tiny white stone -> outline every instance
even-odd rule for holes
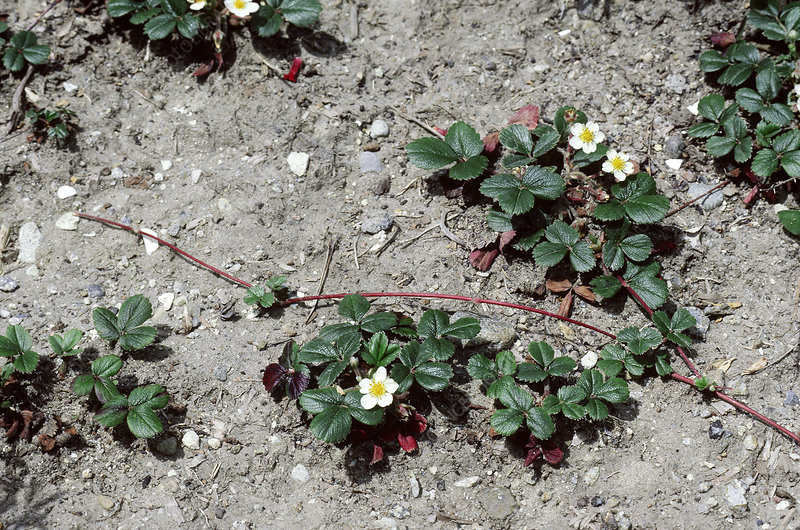
[[[582,367],[585,369],[591,369],[597,364],[598,360],[598,356],[596,352],[590,351],[582,357],[580,362]]]
[[[463,488],[467,488],[475,486],[481,479],[479,476],[470,476],[455,482],[454,486]]]
[[[78,193],[73,187],[64,185],[59,187],[57,191],[57,195],[59,199],[63,199],[74,196]]]
[[[532,67],[533,71],[537,73],[542,73],[546,72],[549,68],[549,64],[537,64]]]
[[[564,37],[570,34],[572,30],[568,29],[563,29],[565,30],[562,30],[557,33],[559,37]]]
[[[173,304],[175,297],[174,293],[170,292],[166,292],[158,296],[158,300],[162,305],[166,311],[170,310]]]
[[[154,182],[161,182],[164,180],[164,176],[163,173],[159,172],[156,172],[154,175]]]
[[[310,479],[310,474],[307,468],[302,464],[297,464],[292,470],[290,475],[292,479],[302,483],[307,483]]]
[[[377,119],[373,121],[370,130],[370,135],[372,138],[385,137],[389,136],[389,129],[388,124],[383,120]]]
[[[669,168],[673,170],[679,170],[683,163],[683,159],[668,159],[666,160],[665,161],[665,165]]]
[[[55,224],[56,228],[63,230],[77,230],[79,218],[72,213],[73,212],[69,212],[62,215],[56,220]]]
[[[291,152],[287,158],[287,162],[291,171],[298,176],[304,176],[309,166],[310,157],[309,153],[299,152]]]
[[[221,446],[221,442],[218,438],[212,437],[207,440],[207,442],[208,446],[212,449],[219,449]]]
[[[182,445],[187,448],[197,450],[200,446],[200,440],[199,436],[196,432],[192,430],[188,430],[182,437]]]
[[[78,89],[79,88],[78,86],[67,81],[66,81],[62,83],[62,86],[66,92],[71,93]]]
[[[163,171],[166,171],[172,168],[173,164],[171,160],[168,160],[164,159],[166,160],[161,160],[161,166]]]
[[[145,235],[142,239],[143,239],[145,250],[148,255],[152,254],[158,249],[159,245],[157,241]],[[139,230],[141,233],[156,236],[156,233],[149,229],[143,228]]]
[[[192,184],[197,184],[203,172],[199,169],[194,169],[191,173],[191,178]]]
[[[698,108],[699,102],[697,102],[693,104],[685,108],[692,114],[696,116],[699,113]]]
[[[788,500],[782,500],[775,506],[775,510],[778,511],[783,511],[789,509],[791,506],[791,502]]]

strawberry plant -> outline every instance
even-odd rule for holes
[[[118,341],[123,350],[134,350],[141,349],[152,343],[157,334],[157,330],[151,326],[142,326],[152,315],[152,306],[149,300],[142,295],[135,295],[125,300],[116,314],[106,308],[96,308],[92,314],[95,327],[102,338],[112,343],[116,343]]]
[[[38,39],[37,35],[30,31],[20,31],[14,34],[7,40],[2,36],[8,32],[8,25],[4,22],[0,20],[0,48],[5,48],[2,58],[2,62],[4,67],[14,72],[20,71],[27,65],[38,65],[44,63],[50,54],[50,48],[46,45],[36,43]]]
[[[33,342],[29,333],[21,325],[12,325],[7,327],[5,336],[0,335],[0,357],[6,357],[7,361],[0,371],[0,385],[4,384],[15,371],[26,374],[32,373],[36,368],[39,358],[39,354],[32,350]]]

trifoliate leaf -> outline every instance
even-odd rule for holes
[[[484,148],[483,142],[479,134],[470,126],[462,122],[456,122],[449,128],[445,137],[445,141],[459,157],[470,158],[481,154]]]
[[[484,171],[488,164],[488,159],[482,155],[476,155],[463,162],[459,162],[449,170],[449,177],[456,180],[467,180],[477,178]]]
[[[444,141],[437,138],[421,138],[411,142],[405,147],[410,161],[418,167],[428,170],[437,169],[457,161],[459,155]]]
[[[778,167],[779,161],[777,153],[771,149],[762,149],[756,153],[751,163],[751,169],[756,176],[767,177],[773,174]]]
[[[521,124],[512,124],[505,128],[500,132],[499,139],[502,145],[517,153],[523,153],[530,157],[533,149],[533,141],[530,132],[526,126]]]

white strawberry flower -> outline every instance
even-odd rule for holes
[[[232,14],[240,18],[248,17],[252,14],[259,10],[259,5],[255,2],[243,0],[225,0],[224,5]]]
[[[399,386],[397,382],[387,376],[387,372],[385,367],[381,366],[375,372],[372,378],[364,378],[359,383],[359,390],[363,395],[360,400],[361,406],[365,409],[369,410],[377,406],[384,408],[390,405],[393,400],[393,393],[396,392]]]
[[[603,171],[613,174],[614,178],[619,182],[624,181],[628,175],[632,173],[634,169],[633,163],[629,159],[629,155],[615,150],[609,150],[606,154],[607,159],[602,166]]]
[[[605,138],[605,134],[600,131],[597,123],[590,121],[585,124],[579,123],[574,123],[569,130],[572,136],[569,141],[569,145],[576,150],[582,150],[589,155],[597,149],[597,144],[602,142]]]

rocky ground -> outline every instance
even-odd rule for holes
[[[234,34],[228,69],[199,82],[191,76],[197,59],[171,43],[147,45],[136,29],[109,19],[100,6],[78,15],[67,2],[55,7],[35,29],[54,54],[30,81],[28,99],[43,107],[65,100],[77,114],[78,127],[70,143],[29,143],[24,132],[0,143],[0,223],[11,229],[0,265],[0,326],[20,323],[32,333],[38,352],[47,352],[47,335],[74,327],[86,332],[85,353],[68,362],[63,380],[49,357],[26,387],[27,400],[43,415],[40,433],[59,434],[56,416],[64,423],[56,450],[45,451],[34,442],[0,440],[0,522],[4,528],[455,528],[796,528],[800,455],[796,445],[765,426],[680,384],[654,378],[631,382],[631,398],[601,424],[578,424],[559,429],[557,440],[567,452],[562,464],[524,467],[520,450],[486,434],[491,409],[449,416],[445,405],[429,412],[430,427],[415,454],[390,451],[384,464],[369,467],[370,447],[325,445],[312,437],[295,403],[276,401],[262,389],[261,374],[289,337],[302,343],[336,318],[335,305],[322,304],[308,325],[309,307],[293,306],[271,317],[253,315],[241,300],[244,290],[160,248],[150,255],[136,236],[97,223],[61,217],[76,209],[143,227],[249,282],[284,273],[293,291],[316,292],[331,239],[338,241],[325,291],[432,291],[520,301],[556,311],[559,297],[532,300],[529,293],[545,276],[530,260],[500,258],[487,275],[469,267],[467,252],[437,229],[421,234],[445,215],[451,231],[475,248],[495,239],[483,220],[487,206],[445,197],[437,176],[408,165],[404,145],[428,133],[393,110],[443,128],[462,119],[484,134],[500,127],[524,104],[538,104],[544,117],[571,103],[599,122],[611,142],[651,168],[660,189],[677,206],[720,181],[722,170],[684,133],[695,118],[685,108],[712,90],[697,65],[710,33],[738,27],[748,3],[664,1],[539,2],[479,0],[368,2],[326,0],[317,26],[254,43],[245,31]],[[734,183],[661,224],[679,246],[661,262],[674,306],[695,306],[709,318],[693,351],[699,368],[725,380],[734,395],[793,430],[798,430],[798,239],[784,232],[770,203],[742,204],[746,189]],[[157,345],[125,357],[124,380],[128,386],[153,382],[167,387],[173,402],[162,413],[167,432],[149,443],[94,423],[90,400],[72,395],[70,381],[110,347],[92,332],[91,310],[113,305],[140,292],[156,305]],[[381,300],[374,306],[419,315],[428,307],[473,311],[507,332],[513,349],[544,339],[578,359],[602,345],[602,337],[516,312],[449,303]],[[646,322],[642,312],[631,301],[604,306],[576,303],[572,316],[610,330]],[[47,3],[0,1],[14,28],[26,26]],[[475,383],[463,383],[442,399],[446,405],[466,393],[475,404],[492,407]],[[18,76],[0,76],[0,116],[8,117]],[[306,62],[296,84],[280,80],[296,55]],[[742,375],[761,357],[774,364],[752,375]],[[797,208],[797,195],[779,197],[784,205]],[[75,195],[58,195],[61,186],[72,186]],[[683,159],[677,170],[665,162]]]

